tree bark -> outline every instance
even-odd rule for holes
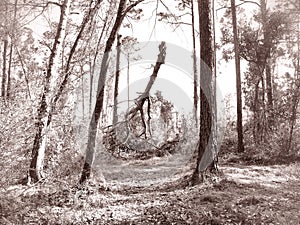
[[[200,172],[204,171],[212,162],[206,163],[202,159],[206,151],[212,154],[213,144],[212,137],[210,138],[212,127],[212,87],[211,89],[212,81],[213,59],[213,47],[211,26],[212,22],[211,17],[211,0],[198,0],[199,21],[200,39],[200,56],[201,62],[200,71],[200,83],[201,87],[200,92],[200,125],[199,140],[197,146],[197,156],[196,167],[193,173],[191,180],[192,185],[196,184],[200,181],[199,176]]]
[[[266,76],[266,87],[267,101],[268,127],[272,128],[274,121],[274,116],[273,95],[272,81],[271,66],[271,51],[272,41],[270,36],[270,32],[268,27],[270,26],[267,17],[268,15],[266,3],[266,0],[260,0],[261,11],[262,17],[263,39],[264,45],[264,58],[263,60],[264,64],[264,68]]]
[[[271,68],[271,61],[269,58],[266,63],[266,84],[267,100],[267,104],[268,120],[268,124],[270,128],[273,126],[274,126],[275,119],[274,116],[274,110],[273,93],[272,79]]]
[[[289,150],[290,152],[292,142],[294,129],[297,117],[297,109],[299,104],[300,90],[299,92],[300,86],[300,30],[298,30],[297,37],[297,62],[295,66],[295,87],[294,94],[292,100],[292,105],[290,121],[290,128],[287,146],[287,151],[289,154]],[[299,3],[299,11],[300,9],[300,1]],[[300,15],[299,17],[299,23],[300,21]],[[300,24],[298,26],[300,29]]]
[[[11,27],[12,27],[11,41],[10,50],[10,54],[8,66],[7,83],[7,89],[6,93],[7,97],[7,101],[10,97],[11,85],[11,70],[13,55],[13,47],[15,43],[15,36],[16,22],[17,8],[18,0],[15,0],[14,5],[14,10],[13,23]]]
[[[120,63],[121,45],[121,35],[118,35],[117,42],[117,47],[116,64],[116,70],[115,79],[114,94],[114,98],[113,121],[113,126],[115,126],[118,121],[118,111],[117,113],[118,105],[118,91],[119,83],[120,67]]]
[[[232,23],[233,27],[234,46],[235,56],[236,80],[236,85],[237,105],[237,126],[238,140],[238,144],[237,148],[238,152],[244,152],[243,134],[242,115],[242,101],[241,82],[240,61],[239,44],[237,27],[236,10],[235,4],[235,0],[231,0]]]
[[[192,21],[192,30],[193,48],[193,65],[194,85],[193,83],[194,87],[194,109],[195,125],[197,129],[198,127],[198,77],[197,73],[198,73],[197,68],[197,64],[196,45],[196,41],[195,28],[195,24],[194,5],[194,1],[191,1],[191,5]]]
[[[258,145],[260,143],[258,134],[259,130],[259,87],[260,79],[256,77],[259,75],[255,74],[254,75],[256,78],[254,90],[253,108],[253,138],[256,145]]]
[[[6,71],[7,60],[6,58],[8,45],[8,41],[6,38],[4,41],[3,53],[3,57],[2,74],[2,85],[1,98],[2,96],[3,100],[5,100],[6,92],[6,80],[7,76]]]
[[[9,57],[8,67],[7,76],[7,85],[6,94],[6,98],[8,101],[10,97],[11,83],[11,69],[12,65],[13,51],[13,43],[12,40],[10,44]]]

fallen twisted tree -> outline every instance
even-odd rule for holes
[[[165,148],[171,144],[167,142],[161,143],[157,146],[153,144],[149,141],[146,141],[147,137],[147,130],[151,137],[151,130],[150,125],[151,117],[150,113],[151,109],[150,91],[158,75],[161,65],[165,63],[166,53],[166,42],[161,42],[159,46],[159,53],[151,75],[148,83],[143,93],[141,93],[139,97],[135,99],[135,105],[129,109],[125,116],[125,121],[121,122],[114,126],[106,132],[104,139],[104,143],[109,152],[115,153],[117,152],[119,158],[120,156],[119,152],[126,152],[132,155],[127,158],[138,158],[147,159],[156,156],[162,156],[169,152],[170,154],[173,150],[167,151],[162,151],[167,149]],[[127,141],[131,138],[139,138],[144,135],[146,143],[140,146],[143,150],[142,152],[139,152]],[[122,141],[117,139],[116,131],[116,127],[126,123],[127,130],[127,134],[126,138]],[[140,123],[143,129],[141,133],[134,137],[130,134],[130,130],[134,130],[130,126],[131,122],[135,124]],[[147,123],[146,120],[146,116],[144,112],[144,106],[146,102],[148,103],[146,107],[147,109]]]
[[[149,96],[150,91],[157,77],[161,65],[165,63],[166,51],[166,44],[165,42],[161,42],[159,46],[159,54],[151,76],[149,81],[144,91],[135,101],[135,106],[133,107],[129,110],[128,111],[125,116],[127,123],[131,120],[136,116],[139,111],[140,113],[141,121],[144,129],[140,136],[145,135],[145,138],[147,138],[146,129],[147,131],[147,125],[150,134],[151,136],[150,126],[150,122],[151,118],[150,113],[151,104]],[[148,104],[147,107],[147,111],[148,117],[147,124],[146,126],[144,110],[144,105],[147,100]]]

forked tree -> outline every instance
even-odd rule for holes
[[[43,169],[47,139],[47,135],[52,119],[53,112],[55,111],[56,105],[66,86],[70,73],[71,61],[76,51],[76,49],[85,29],[86,25],[98,9],[102,0],[98,0],[92,8],[92,1],[90,1],[89,9],[84,17],[79,31],[71,47],[65,67],[63,69],[63,76],[60,75],[58,71],[58,66],[60,62],[60,52],[63,47],[63,42],[67,25],[67,21],[69,17],[71,1],[69,0],[64,0],[60,6],[61,13],[54,41],[51,50],[51,54],[50,54],[43,84],[44,84],[35,125],[37,129],[32,149],[32,155],[29,172],[28,182],[37,182],[43,178]]]

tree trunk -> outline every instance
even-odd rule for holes
[[[290,128],[287,146],[287,152],[289,152],[291,148],[292,141],[294,129],[297,117],[297,109],[299,104],[300,90],[299,92],[300,86],[300,30],[298,30],[297,39],[297,62],[295,66],[295,87],[294,94],[292,100],[292,105],[290,121]],[[299,3],[299,10],[300,8],[300,1]],[[300,29],[300,24],[299,27]]]
[[[71,0],[64,0],[64,1],[61,7],[61,13],[57,30],[55,38],[49,59],[46,75],[44,82],[44,86],[41,100],[37,118],[36,126],[38,130],[35,136],[34,142],[32,150],[32,159],[30,164],[29,177],[30,181],[36,182],[43,178],[43,168],[47,137],[48,127],[51,121],[51,117],[52,101],[53,99],[57,81],[59,76],[58,72],[56,70],[56,66],[60,63],[58,62],[60,49],[62,46],[64,35],[66,28]]]
[[[268,117],[267,122],[268,122],[267,126],[271,128],[273,126],[274,122],[274,116],[273,95],[272,81],[271,66],[271,51],[272,41],[270,35],[269,28],[268,30],[269,24],[268,26],[267,11],[266,0],[260,0],[261,11],[262,17],[263,40],[264,44],[264,55],[263,64],[266,76],[266,85],[267,105],[267,115]]]
[[[82,97],[81,95],[82,99],[82,119],[84,122],[85,118],[85,92],[84,83],[85,85],[84,79],[84,75],[83,66],[80,66],[80,70],[81,82],[81,91]]]
[[[297,110],[299,103],[299,96],[300,82],[299,78],[296,80],[295,91],[292,101],[292,107],[290,121],[290,128],[288,140],[287,149],[287,154],[290,151],[292,142],[294,129],[297,117]],[[299,70],[299,65],[298,67],[298,72]]]
[[[127,110],[129,110],[130,104],[130,91],[129,87],[130,81],[130,55],[128,52],[127,57]]]
[[[231,0],[232,23],[233,27],[234,45],[235,57],[236,77],[236,81],[237,109],[237,126],[238,140],[238,144],[237,148],[238,152],[244,152],[243,134],[242,115],[242,101],[241,82],[240,61],[239,44],[237,28],[236,10],[235,5],[235,0]]]
[[[196,167],[193,173],[191,180],[192,185],[193,185],[199,182],[199,173],[203,171],[212,163],[204,158],[206,152],[207,153],[212,155],[213,143],[212,139],[216,137],[211,137],[212,123],[212,91],[211,87],[212,83],[213,57],[212,37],[211,24],[212,24],[211,17],[211,0],[198,0],[199,21],[200,39],[200,58],[201,62],[200,71],[200,83],[201,87],[200,92],[200,125],[199,140],[197,146],[197,156]]]
[[[193,64],[194,86],[194,111],[195,125],[197,129],[198,127],[198,77],[197,73],[198,73],[197,68],[197,64],[196,45],[196,40],[195,29],[195,25],[194,6],[194,1],[191,1],[191,5],[192,21],[192,30],[193,48]]]
[[[166,51],[166,44],[165,42],[161,42],[159,46],[159,54],[151,76],[149,81],[143,93],[137,98],[136,103],[135,101],[136,106],[130,109],[126,115],[126,121],[128,121],[132,119],[137,113],[139,111],[141,115],[141,118],[144,129],[143,133],[140,136],[144,133],[146,139],[146,133],[146,123],[145,123],[143,107],[146,100],[148,101],[148,122],[147,122],[149,130],[150,132],[150,118],[151,120],[150,111],[150,103],[149,94],[152,87],[156,79],[161,66],[161,65],[165,63]]]
[[[261,86],[262,84],[261,93],[262,91],[261,96],[262,96],[260,112],[259,124],[260,129],[258,132],[260,135],[260,141],[264,143],[266,143],[266,136],[268,131],[267,126],[268,128],[267,117],[266,112],[267,114],[266,107],[266,100],[265,102],[266,91],[264,75],[264,73],[265,72],[261,72]],[[263,69],[261,70],[263,71]]]
[[[118,111],[117,113],[118,105],[118,90],[119,84],[120,66],[120,62],[121,44],[121,35],[118,35],[117,40],[117,48],[116,65],[115,83],[114,90],[114,106],[113,113],[113,126],[115,126],[118,120]]]
[[[102,59],[101,66],[98,83],[96,102],[92,115],[90,122],[88,134],[88,141],[86,151],[86,155],[79,183],[83,183],[91,177],[91,171],[94,160],[95,154],[95,145],[97,129],[99,120],[103,107],[104,93],[106,77],[108,68],[110,52],[117,35],[119,29],[127,12],[128,12],[135,6],[143,0],[137,1],[125,9],[126,4],[127,0],[120,0],[118,8],[117,16],[110,34],[108,39],[106,42],[104,54]]]
[[[6,58],[8,45],[8,41],[6,38],[4,41],[3,53],[3,57],[2,74],[2,85],[1,98],[2,96],[3,100],[5,100],[6,92],[6,80],[7,76],[6,71],[6,66],[7,62]]]
[[[254,90],[254,94],[253,105],[253,138],[256,145],[260,144],[259,143],[258,131],[259,129],[259,95],[259,87],[260,79],[258,79],[256,78]],[[257,76],[257,74],[254,75]]]
[[[10,54],[8,66],[7,83],[7,99],[8,101],[10,97],[11,83],[11,70],[13,55],[13,47],[15,42],[15,38],[16,20],[17,8],[18,0],[15,0],[14,5],[14,13],[12,29],[10,50]]]
[[[8,101],[10,97],[11,83],[11,70],[12,64],[13,48],[13,42],[11,41],[10,49],[9,58],[8,67],[7,78],[7,82],[6,97]]]
[[[64,71],[64,76],[63,80],[59,86],[56,82],[59,82],[58,76],[51,79],[52,75],[52,71],[55,65],[54,61],[57,56],[58,48],[63,43],[61,39],[63,38],[69,12],[70,2],[69,0],[65,0],[61,8],[61,14],[59,23],[53,47],[49,58],[49,62],[47,71],[45,84],[36,124],[38,128],[35,138],[32,153],[32,159],[30,167],[29,177],[31,181],[36,182],[42,178],[43,172],[43,164],[45,152],[47,136],[46,137],[47,130],[50,124],[52,119],[52,115],[55,109],[57,103],[63,91],[66,86],[70,73],[70,69],[71,61],[75,52],[80,39],[84,31],[85,27],[89,20],[94,14],[98,8],[102,0],[98,0],[94,8],[90,8],[87,14],[84,18],[79,32],[70,51],[66,65]],[[49,86],[49,82],[52,80],[53,85]],[[55,87],[58,87],[58,91],[55,93]],[[46,102],[46,96],[49,99]],[[58,64],[59,62],[55,63]]]
[[[16,52],[18,56],[19,60],[21,64],[22,69],[24,77],[24,78],[26,85],[29,99],[31,100],[31,96],[29,82],[26,70],[25,71],[25,66],[21,55],[17,47],[15,45]],[[26,97],[27,99],[27,94]]]
[[[90,8],[89,10],[83,19],[81,25],[79,33],[78,33],[73,45],[70,51],[66,65],[64,71],[64,76],[63,80],[59,86],[57,93],[55,95],[53,102],[54,102],[53,107],[53,111],[56,105],[56,104],[61,96],[63,91],[65,88],[67,84],[70,74],[71,60],[72,60],[75,53],[80,40],[86,27],[86,25],[88,25],[89,20],[93,17],[99,8],[102,1],[103,0],[97,0],[97,2],[94,7],[95,8]],[[91,0],[91,4],[93,1],[94,0]]]
[[[215,28],[216,30],[215,23],[215,5],[213,0],[211,4],[212,20],[212,37],[213,43],[212,45],[213,57],[212,76],[212,101],[211,105],[212,113],[211,115],[212,119],[212,127],[210,136],[214,138],[211,151],[212,157],[214,159],[211,163],[208,168],[210,172],[217,172],[218,168],[218,164],[217,166],[218,160],[218,148],[217,150],[218,144],[218,140],[217,115],[217,79],[216,60],[216,42],[215,33],[216,35]]]
[[[268,124],[270,128],[273,126],[274,126],[275,119],[274,116],[274,110],[273,95],[272,78],[271,69],[271,65],[270,65],[271,60],[269,58],[266,63],[266,84],[267,100],[267,104],[268,120]]]

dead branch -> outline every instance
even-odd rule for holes
[[[127,112],[125,116],[127,122],[128,121],[132,119],[133,119],[135,115],[139,112],[140,112],[143,128],[144,126],[144,130],[143,132],[140,136],[144,134],[146,139],[146,125],[144,115],[143,107],[146,100],[148,101],[148,125],[150,122],[150,118],[151,120],[150,113],[150,104],[149,93],[155,81],[159,71],[161,65],[165,63],[166,51],[166,44],[165,42],[161,42],[159,46],[159,54],[151,76],[149,81],[145,89],[145,91],[135,100],[136,105]]]

